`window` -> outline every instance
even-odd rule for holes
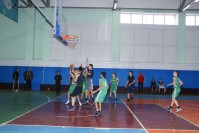
[[[129,23],[130,25],[131,21],[131,14],[121,14],[120,17],[120,23]]]
[[[197,16],[196,17],[196,26],[199,26],[199,15]]]
[[[178,17],[177,13],[173,14],[169,13],[165,14],[155,13],[144,13],[126,12],[128,13],[124,12],[126,13],[121,13],[120,16],[120,23],[129,24],[146,24],[163,25],[177,25],[178,23]]]
[[[196,19],[195,15],[187,15],[186,18],[186,25],[189,26],[195,26],[195,17]]]
[[[159,15],[154,15],[154,24],[163,25],[164,25],[164,15],[161,15],[157,14]]]
[[[153,14],[143,14],[143,24],[153,24]]]
[[[142,14],[132,14],[132,24],[142,24]]]
[[[171,14],[172,15],[167,14],[169,15],[165,15],[165,25],[177,25],[177,24],[176,21],[177,23],[176,16]]]
[[[199,14],[186,14],[186,26],[199,26]]]

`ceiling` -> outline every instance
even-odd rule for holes
[[[63,0],[63,7],[66,8],[89,8],[108,9],[112,9],[115,2],[117,3],[117,9],[137,9],[152,10],[156,9],[163,10],[177,10],[182,11],[182,8],[191,3],[191,6],[186,10],[194,10],[199,11],[199,2],[194,2],[194,0]],[[54,4],[55,0],[32,0],[38,7],[43,7],[41,8],[50,7],[54,7]],[[30,0],[19,0],[19,7],[24,8],[29,8],[33,7]]]

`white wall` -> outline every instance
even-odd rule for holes
[[[51,59],[53,60],[72,61],[70,62],[79,61],[85,61],[85,60],[88,56],[90,60],[94,61],[98,61],[102,62],[107,61],[111,61],[111,27],[106,27],[98,25],[93,25],[93,26],[81,24],[77,24],[75,25],[69,25],[69,31],[67,31],[71,34],[77,35],[79,38],[79,40],[75,49],[71,49],[62,45],[57,41],[54,39],[52,46],[52,50]]]
[[[130,25],[122,24],[121,27],[121,44],[120,48],[121,50],[120,57],[120,61],[124,61],[138,63],[173,63],[177,63],[177,50],[178,40],[177,36],[178,36],[177,30],[177,26],[173,26],[143,25]]]
[[[21,41],[17,38],[13,41],[13,45],[1,45],[1,51],[3,51],[0,62],[0,66],[48,66],[67,67],[72,63],[76,65],[85,64],[85,59],[89,56],[89,61],[93,63],[95,67],[102,68],[122,68],[155,69],[172,69],[199,70],[199,47],[198,43],[199,27],[186,27],[185,63],[181,64],[178,63],[178,37],[179,33],[178,26],[143,25],[119,24],[120,37],[119,39],[120,44],[118,53],[119,57],[119,61],[114,61],[111,54],[114,50],[113,38],[115,39],[112,32],[113,30],[112,25],[113,19],[112,10],[78,9],[65,9],[65,10],[69,23],[68,33],[78,35],[79,37],[79,41],[75,49],[70,49],[61,44],[54,38],[52,38],[51,31],[52,29],[46,24],[45,28],[39,27],[34,34],[36,34],[34,56],[32,53],[34,48],[29,48],[28,45],[33,42],[32,36],[26,41]],[[24,32],[29,29],[23,24],[27,25],[31,23],[25,23],[35,19],[34,18],[30,19],[29,14],[35,13],[36,20],[45,24],[43,19],[35,10],[29,9],[23,9],[19,12],[28,13],[28,16],[21,13],[21,22],[17,24],[13,24],[9,23],[12,27],[16,26],[16,33],[18,28],[24,28]],[[17,52],[8,58],[5,57],[11,54],[10,50],[14,51],[19,50],[12,46],[19,46],[23,51]],[[46,9],[48,16],[53,15],[53,11],[50,9]],[[6,26],[7,19],[4,23],[4,19],[0,14],[1,21]],[[1,32],[8,34],[7,28],[3,28]],[[0,35],[0,41],[4,39],[4,37]],[[5,36],[5,38],[9,38],[11,36]],[[27,46],[29,51],[25,50]],[[22,54],[20,56],[16,53]],[[22,53],[25,51],[27,54]],[[32,58],[34,57],[40,57],[38,58]],[[19,56],[20,58],[15,58]],[[42,30],[42,32],[38,31]]]
[[[199,27],[197,26],[198,27],[192,26],[187,26],[186,29],[186,52],[185,50],[186,58],[186,63],[196,63],[198,64],[199,62],[199,58],[198,60],[199,54]]]

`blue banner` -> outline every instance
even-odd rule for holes
[[[0,0],[0,13],[1,13],[5,16],[16,22],[18,22],[18,0]]]

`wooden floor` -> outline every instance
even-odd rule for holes
[[[125,100],[126,95],[118,95],[118,100],[116,103],[108,100],[107,97],[103,106],[103,110],[102,115],[97,117],[93,116],[95,112],[95,107],[88,104],[81,106],[83,107],[76,106],[76,110],[73,112],[69,112],[68,109],[72,105],[64,105],[67,98],[65,94],[59,97],[55,97],[51,94],[36,94],[32,92],[19,92],[22,94],[12,94],[15,100],[18,99],[18,100],[13,103],[16,109],[20,109],[18,106],[26,108],[28,102],[32,102],[32,107],[36,100],[42,99],[46,102],[41,103],[30,110],[18,115],[19,116],[6,122],[0,128],[0,132],[10,130],[10,126],[17,129],[20,133],[25,126],[30,131],[38,130],[42,131],[41,127],[64,127],[65,129],[56,128],[56,133],[62,130],[67,131],[73,131],[80,128],[79,132],[83,132],[83,128],[87,132],[93,132],[94,129],[109,129],[114,132],[122,132],[149,133],[194,133],[199,132],[199,102],[198,97],[193,97],[181,96],[179,102],[180,106],[182,107],[182,111],[175,113],[175,106],[172,111],[167,111],[165,108],[171,103],[170,96],[150,95],[139,95],[135,96],[135,99],[129,102]],[[97,132],[106,132],[106,130],[100,130]],[[44,100],[46,96],[47,101]]]

